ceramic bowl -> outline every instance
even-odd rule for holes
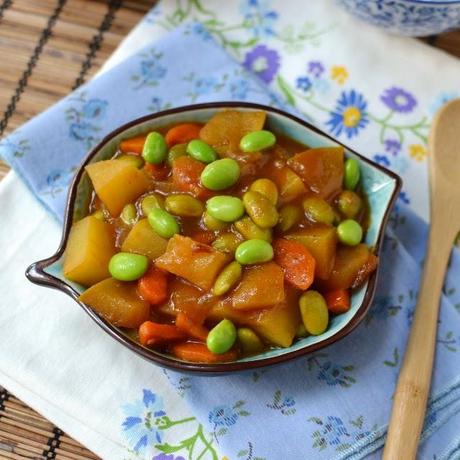
[[[336,0],[352,14],[372,24],[383,28],[392,33],[409,36],[425,36],[437,34],[460,27],[460,1],[456,0]]]
[[[339,143],[309,124],[285,112],[269,107],[247,103],[224,102],[188,106],[157,113],[136,120],[121,127],[110,134],[91,151],[80,167],[71,185],[68,198],[62,238],[59,248],[54,255],[47,259],[36,262],[28,268],[26,275],[32,282],[58,289],[72,297],[93,320],[107,333],[122,344],[148,360],[160,365],[179,370],[214,374],[255,368],[283,362],[312,352],[336,342],[348,334],[361,322],[369,308],[375,291],[377,273],[373,273],[367,282],[353,293],[350,311],[333,318],[327,331],[319,336],[311,336],[295,342],[291,347],[272,349],[256,356],[243,358],[235,362],[220,364],[196,364],[181,361],[169,355],[144,347],[130,339],[125,333],[102,318],[90,308],[77,299],[84,288],[65,279],[63,272],[63,257],[72,223],[86,215],[92,187],[83,167],[90,163],[113,157],[120,140],[154,130],[158,127],[188,121],[196,121],[205,122],[217,112],[229,106],[242,111],[263,110],[267,112],[267,124],[268,128],[291,137],[299,142],[312,147],[337,146]],[[370,205],[371,215],[371,224],[364,241],[379,253],[382,244],[384,228],[392,205],[400,189],[401,179],[393,173],[346,148],[346,155],[357,158],[361,165],[362,184]]]

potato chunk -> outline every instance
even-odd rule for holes
[[[128,283],[116,280],[111,277],[96,284],[80,295],[79,299],[90,307],[112,324],[117,327],[136,328],[145,321],[149,319],[150,313],[150,308],[149,303],[141,298],[136,291],[136,283]]]
[[[227,261],[227,256],[221,252],[208,245],[197,242],[190,238],[179,235],[174,235],[169,241],[165,253],[156,260],[156,265],[160,268],[183,278],[202,289],[207,291],[211,288],[218,274]]]
[[[235,309],[244,310],[265,308],[285,301],[284,280],[284,273],[281,267],[272,261],[264,264],[251,266],[245,269],[241,281],[235,290],[232,296],[232,304]]]
[[[279,200],[281,204],[283,204],[291,201],[306,193],[307,189],[299,176],[293,170],[286,166],[273,164],[267,169],[266,176],[274,181],[277,186],[279,193]]]
[[[73,224],[68,240],[64,258],[63,270],[65,277],[84,286],[90,286],[110,276],[108,269],[108,265],[110,258],[114,255],[115,251],[114,234],[110,225],[100,220],[93,216],[88,216]]]
[[[291,233],[284,236],[287,239],[293,239],[303,244],[310,252],[316,261],[315,276],[321,279],[328,279],[334,265],[337,242],[337,237],[335,228],[331,226],[322,224],[318,224],[313,226],[305,228],[296,232]]]
[[[322,289],[329,290],[345,289],[357,287],[365,281],[372,272],[376,269],[378,259],[365,244],[361,244],[351,247],[341,247],[338,249],[336,259],[329,279],[322,281],[319,285]]]
[[[117,217],[125,205],[136,200],[139,196],[147,191],[149,187],[149,183],[147,178],[144,173],[128,162],[117,160],[107,160],[93,163],[86,166],[85,169],[91,180],[95,191],[97,195],[105,205],[112,216]]]
[[[209,144],[213,146],[218,153],[224,155],[230,152],[240,152],[239,145],[241,138],[249,132],[263,129],[266,117],[266,112],[258,111],[245,112],[233,110],[225,110],[215,114],[205,125],[200,132],[200,138]]]
[[[344,169],[344,147],[329,147],[327,148],[315,148],[296,154],[288,160],[288,164],[302,179],[305,183],[313,192],[318,193],[321,197],[328,198],[339,192],[342,186]]]
[[[134,225],[123,242],[121,249],[124,252],[136,253],[146,256],[153,260],[154,260],[165,252],[168,241],[157,234],[152,228],[147,219],[142,219]]]

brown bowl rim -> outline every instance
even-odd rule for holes
[[[359,157],[360,161],[366,162],[394,180],[395,186],[381,222],[374,251],[379,254],[382,246],[384,231],[392,208],[401,188],[402,180],[398,175],[384,167],[366,158],[308,122],[282,110],[260,104],[247,102],[223,101],[188,105],[158,112],[141,117],[122,125],[109,133],[91,150],[81,164],[72,181],[68,193],[61,241],[55,254],[50,257],[31,264],[26,271],[26,276],[31,282],[60,290],[74,299],[95,322],[108,334],[129,349],[144,358],[161,366],[175,370],[210,375],[224,374],[234,371],[243,371],[283,363],[308,354],[331,345],[345,337],[361,323],[368,311],[374,296],[379,268],[369,278],[362,304],[346,326],[332,336],[317,343],[277,356],[260,359],[255,361],[233,362],[217,364],[192,363],[176,360],[165,355],[158,354],[153,350],[146,348],[135,342],[117,328],[111,324],[78,299],[79,293],[67,283],[45,272],[45,268],[57,261],[63,255],[67,242],[72,222],[77,187],[84,172],[84,168],[106,143],[123,131],[144,122],[161,118],[165,116],[194,110],[207,109],[244,108],[264,111],[278,114],[288,118],[306,128],[331,140]]]

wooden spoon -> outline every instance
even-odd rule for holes
[[[395,391],[392,412],[387,439],[383,455],[383,460],[408,460],[415,459],[420,435],[423,425],[430,385],[435,347],[440,296],[446,269],[454,238],[460,228],[460,99],[456,99],[443,106],[437,114],[433,122],[429,140],[430,210],[430,229],[426,259],[411,331],[404,359]]]

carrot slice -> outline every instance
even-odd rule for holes
[[[185,339],[186,335],[179,329],[176,326],[172,325],[157,323],[150,321],[146,321],[140,325],[139,330],[139,340],[142,345],[150,346],[172,341]]]
[[[330,312],[336,314],[340,314],[346,312],[350,309],[350,295],[348,290],[344,289],[340,289],[338,290],[330,291],[323,294]]]
[[[170,170],[170,169],[167,165],[163,164],[156,165],[154,164],[146,163],[144,166],[144,171],[145,171],[154,179],[160,181],[166,179],[169,174]]]
[[[172,168],[172,179],[173,185],[176,190],[191,193],[194,197],[202,199],[207,199],[213,195],[211,191],[204,188],[200,182],[200,177],[205,165],[202,163],[188,156],[183,156],[174,160]]]
[[[128,139],[121,141],[120,146],[119,145],[120,149],[123,153],[131,153],[142,154],[143,147],[147,136],[142,135],[144,136],[139,136]]]
[[[151,267],[138,281],[138,291],[141,296],[152,305],[157,305],[166,301],[168,296],[168,285],[167,274],[163,271],[155,267]]]
[[[165,139],[167,143],[168,147],[170,147],[176,144],[187,143],[192,140],[199,138],[199,134],[201,129],[203,125],[195,123],[183,123],[170,128],[166,134]]]
[[[205,327],[198,323],[194,321],[188,316],[185,313],[181,312],[177,315],[175,323],[178,328],[192,338],[205,342],[207,338],[209,332]]]
[[[204,244],[211,244],[216,238],[213,232],[211,231],[199,231],[194,233],[191,237],[194,240]]]
[[[205,344],[201,343],[187,342],[182,342],[173,345],[169,348],[171,353],[178,358],[185,361],[201,363],[210,363],[208,364],[216,363],[234,361],[237,359],[237,353],[234,349],[222,354],[215,354],[208,350]]]
[[[274,261],[284,269],[285,277],[285,281],[297,288],[304,290],[308,289],[313,282],[316,264],[315,259],[304,245],[296,241],[279,238],[273,242],[274,256]]]

